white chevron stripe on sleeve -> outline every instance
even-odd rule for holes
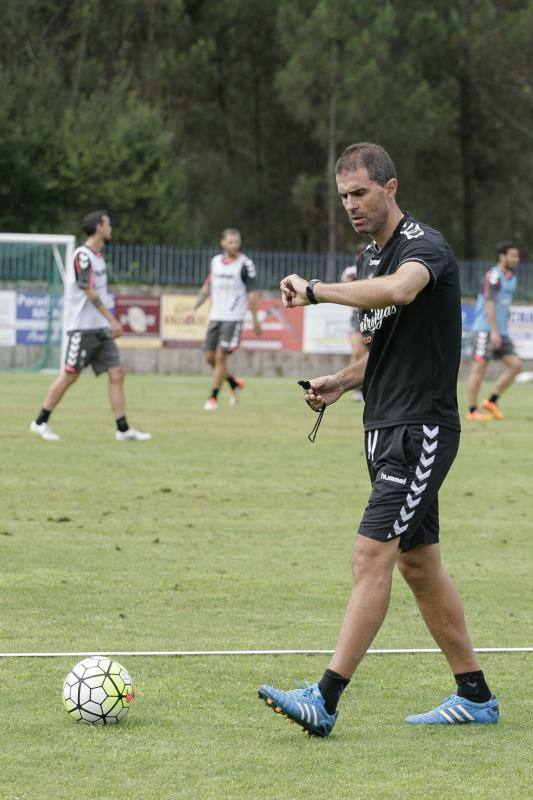
[[[438,440],[432,443],[430,443],[425,440],[423,442],[423,448],[427,453],[431,453],[436,449],[438,442]]]
[[[435,460],[435,456],[426,457],[424,453],[421,453],[420,459],[420,463],[423,467],[427,467],[432,465]]]
[[[423,492],[427,485],[427,483],[421,484],[419,487],[414,481],[411,483],[410,490],[413,492],[417,495],[421,494]]]

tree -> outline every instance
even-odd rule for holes
[[[348,143],[367,140],[381,142],[393,155],[400,179],[400,205],[443,231],[461,257],[489,257],[497,240],[513,236],[525,250],[533,244],[531,224],[533,169],[531,152],[533,97],[529,52],[533,15],[532,0],[360,0],[217,0],[124,0],[116,5],[99,0],[3,0],[3,42],[0,51],[0,224],[5,228],[31,230],[74,226],[82,207],[98,199],[120,222],[116,232],[120,238],[202,245],[218,243],[221,228],[232,225],[242,228],[245,247],[352,251],[357,245],[337,199],[333,171],[334,160]]]

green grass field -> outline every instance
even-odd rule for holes
[[[238,409],[229,409],[225,395],[216,414],[202,412],[208,378],[128,377],[129,420],[155,437],[147,444],[115,443],[104,382],[85,375],[52,417],[62,442],[49,444],[27,433],[50,376],[2,373],[0,549],[0,652],[300,648],[332,648],[350,586],[350,550],[369,489],[360,422],[362,409],[346,397],[326,415],[315,446],[305,439],[315,420],[293,380],[250,380]],[[406,714],[431,708],[454,688],[442,655],[368,655],[344,697],[339,722],[329,740],[312,739],[271,712],[257,698],[257,686],[265,681],[286,687],[321,675],[328,656],[120,657],[134,676],[138,695],[124,724],[97,729],[70,721],[62,707],[62,681],[77,658],[0,658],[0,798],[4,800],[64,800],[90,795],[93,800],[185,798],[286,799],[316,797],[411,800],[531,797],[531,654],[492,654],[481,657],[486,674],[501,701],[502,719],[496,727],[411,728],[402,722]],[[531,646],[531,565],[532,387],[516,386],[505,397],[506,422],[466,425],[459,457],[441,493],[442,547],[446,563],[463,597],[475,646]],[[396,576],[390,613],[374,647],[432,647],[407,588]]]

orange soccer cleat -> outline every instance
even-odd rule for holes
[[[466,416],[467,420],[480,421],[488,421],[493,419],[492,415],[483,413],[477,408],[472,411],[469,411]]]
[[[505,418],[499,407],[497,403],[489,400],[485,400],[482,404],[483,408],[488,411],[492,418],[498,420],[504,420]]]

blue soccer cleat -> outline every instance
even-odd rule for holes
[[[338,717],[338,711],[331,715],[326,711],[323,697],[318,687],[318,683],[313,683],[291,691],[282,691],[267,685],[262,685],[258,691],[259,697],[278,714],[282,714],[289,719],[297,723],[312,736],[328,737]]]
[[[499,709],[497,701],[494,695],[489,701],[482,703],[473,702],[457,695],[452,695],[447,698],[437,707],[426,713],[407,716],[404,721],[413,724],[462,724],[467,723],[490,724],[496,723],[499,718]]]

